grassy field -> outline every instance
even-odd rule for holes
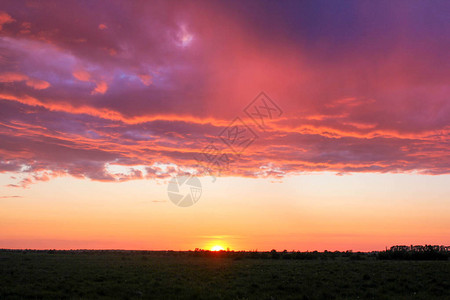
[[[78,299],[82,298],[165,299],[416,299],[450,299],[450,261],[382,261],[369,256],[356,259],[341,257],[330,259],[296,260],[292,259],[269,259],[233,258],[214,255],[199,257],[185,253],[137,252],[44,252],[0,251],[0,299],[12,299],[31,298],[36,299],[61,298]]]

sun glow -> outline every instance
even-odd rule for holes
[[[216,245],[212,247],[211,250],[212,251],[220,251],[225,250],[222,246],[218,245]]]

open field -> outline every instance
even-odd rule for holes
[[[329,258],[323,257],[316,259],[254,259],[247,257],[225,257],[226,255],[212,253],[206,256],[196,256],[194,252],[154,252],[108,251],[66,252],[0,251],[0,299],[9,299],[32,298],[36,299],[61,298],[119,298],[200,299],[382,299],[450,299],[450,261],[412,261],[378,260],[373,256],[365,254],[354,259],[341,255]]]

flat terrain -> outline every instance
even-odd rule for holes
[[[170,254],[159,252],[44,252],[0,251],[0,299],[12,299],[31,298],[35,299],[66,298],[72,299],[89,298],[215,299],[395,299],[450,299],[450,261],[384,261],[368,256],[357,260],[346,257],[307,260],[234,258],[215,255],[197,257],[191,254],[174,252]]]

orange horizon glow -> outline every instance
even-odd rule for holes
[[[332,174],[310,174],[286,179],[278,184],[265,179],[246,179],[219,177],[214,183],[209,177],[202,177],[203,196],[194,206],[186,208],[177,207],[167,199],[166,185],[136,180],[118,184],[97,182],[87,183],[80,179],[56,179],[36,184],[21,192],[21,198],[3,198],[0,214],[0,248],[35,249],[113,249],[136,250],[192,250],[196,248],[211,249],[216,245],[226,249],[253,251],[287,250],[312,251],[334,250],[373,251],[399,244],[449,244],[448,238],[450,234],[449,207],[445,205],[445,196],[449,193],[448,176],[412,175],[356,175],[336,176]],[[434,189],[434,197],[430,198],[428,194],[429,189]],[[327,183],[327,189],[323,190],[323,182]],[[3,181],[12,180],[0,176]],[[282,204],[275,199],[284,199]],[[0,189],[5,195],[5,188]]]

